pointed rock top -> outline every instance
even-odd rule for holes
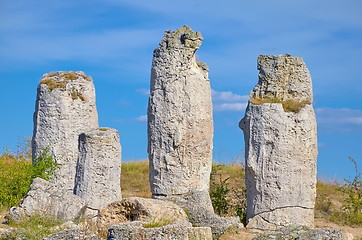
[[[185,48],[198,49],[200,46],[203,39],[203,38],[200,32],[196,32],[191,29],[188,25],[184,25],[184,26],[174,31],[169,30],[165,32],[164,38],[163,39],[161,43],[164,42],[166,43],[166,47],[167,49],[178,48]]]

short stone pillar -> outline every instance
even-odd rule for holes
[[[86,132],[80,135],[79,140],[79,155],[77,164],[76,173],[74,193],[87,201],[88,208],[99,209],[104,207],[113,202],[122,200],[120,185],[121,167],[121,148],[118,131],[110,128],[100,128]]]
[[[245,179],[247,190],[247,227],[264,230],[274,230],[290,224],[296,224],[313,227],[314,219],[314,208],[316,193],[316,159],[318,154],[317,145],[317,132],[316,121],[312,103],[313,102],[312,83],[309,72],[302,58],[288,55],[270,56],[262,55],[258,57],[259,81],[250,94],[250,100],[243,119],[239,123],[240,128],[244,131],[246,164],[245,168],[246,174]]]
[[[78,140],[79,134],[98,127],[98,117],[95,100],[95,90],[92,78],[80,71],[74,72],[61,71],[56,73],[52,72],[44,75],[37,89],[37,96],[34,117],[34,128],[32,142],[32,149],[33,161],[40,155],[43,150],[47,148],[58,164],[59,169],[54,174],[52,181],[56,186],[73,191],[78,153]]]

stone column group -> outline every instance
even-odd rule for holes
[[[258,229],[273,229],[293,223],[312,226],[316,184],[316,163],[317,151],[316,122],[312,104],[313,100],[312,83],[307,67],[301,58],[285,55],[275,56],[261,55],[258,59],[259,81],[250,94],[250,100],[243,119],[238,124],[244,132],[246,155],[247,217],[248,227]],[[213,123],[211,91],[207,64],[196,61],[195,55],[203,39],[202,35],[186,26],[174,31],[167,31],[159,45],[154,51],[151,72],[150,95],[148,107],[148,131],[149,179],[153,198],[171,200],[192,210],[191,217],[199,219],[200,209],[214,215],[208,191],[212,161],[213,139]],[[44,75],[38,87],[36,106],[34,117],[34,131],[32,145],[34,160],[46,148],[59,165],[52,181],[57,187],[73,191],[75,195],[85,200],[90,208],[99,209],[112,202],[121,199],[120,179],[121,169],[121,152],[118,131],[108,128],[99,128],[95,99],[95,91],[92,79],[81,72],[58,72]],[[194,209],[190,205],[196,204],[201,208]],[[211,217],[214,223],[222,220]]]
[[[78,196],[86,200],[87,206],[93,209],[99,209],[116,200],[121,200],[120,178],[121,170],[121,149],[118,130],[108,128],[99,128],[95,97],[95,90],[92,78],[79,71],[75,72],[62,71],[57,73],[52,72],[44,75],[38,86],[36,104],[34,116],[34,129],[32,142],[33,162],[46,148],[58,165],[51,181],[56,187],[73,192]]]

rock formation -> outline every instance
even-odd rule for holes
[[[110,203],[121,200],[120,176],[121,174],[121,148],[118,131],[110,128],[98,128],[79,135],[79,154],[76,173],[74,193],[87,201],[87,206],[93,209],[100,209],[105,207]]]
[[[192,227],[191,223],[187,222],[188,221],[179,222],[158,227],[149,228],[144,226],[148,223],[137,221],[127,223],[120,223],[113,226],[109,229],[108,234],[108,240],[117,240],[150,239],[164,240],[175,239],[179,239],[186,240],[190,239],[197,240],[212,240],[211,232],[210,228],[196,227]]]
[[[304,226],[294,225],[290,225],[286,227],[283,227],[277,231],[273,232],[269,232],[265,233],[253,238],[253,240],[259,240],[282,239],[303,239],[320,240],[324,239],[337,240],[346,240],[345,236],[349,236],[342,234],[342,229],[324,228],[309,228]]]
[[[92,129],[98,128],[98,118],[95,101],[95,89],[93,83],[92,78],[79,71],[75,72],[61,72],[44,74],[37,90],[36,106],[34,116],[34,129],[32,143],[33,158],[34,160],[46,147],[59,165],[59,169],[54,174],[53,181],[56,185],[73,191],[74,183],[78,153],[78,136],[82,133]]]
[[[57,219],[61,220],[65,220],[78,219],[84,216],[86,209],[86,201],[83,199],[73,194],[71,191],[59,188],[54,184],[50,182],[40,178],[33,179],[33,181],[27,194],[25,198],[21,200],[18,207],[10,209],[9,213],[7,214],[6,219],[15,221],[15,222],[19,221],[24,217],[30,216],[34,214],[38,214],[42,215],[53,216]]]
[[[249,228],[275,230],[281,226],[292,224],[298,224],[312,227],[314,219],[314,207],[316,191],[316,170],[317,146],[316,121],[312,104],[313,99],[312,90],[312,84],[308,69],[301,58],[288,55],[272,56],[260,55],[258,59],[259,81],[250,94],[250,100],[244,117],[239,124],[240,128],[244,131],[246,166],[246,174],[245,178],[247,189],[247,220]]]
[[[148,149],[150,168],[149,178],[153,197],[162,198],[178,194],[184,194],[192,190],[199,191],[207,191],[209,186],[209,179],[211,170],[212,156],[213,121],[210,82],[208,78],[208,68],[205,63],[197,62],[194,55],[200,46],[203,39],[200,33],[192,31],[187,25],[174,31],[166,31],[164,36],[158,47],[154,50],[151,74],[150,95],[148,109]]]
[[[100,210],[97,221],[98,228],[107,229],[111,226],[118,223],[123,222],[135,221],[150,222],[152,221],[157,222],[167,221],[168,223],[172,223],[186,221],[188,219],[185,211],[174,203],[167,201],[155,199],[149,199],[137,197],[129,197],[131,198],[126,198],[121,201],[115,202],[111,204],[105,208]]]

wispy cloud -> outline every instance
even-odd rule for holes
[[[244,111],[246,109],[247,105],[247,103],[224,103],[222,104],[215,104],[214,107],[214,111],[220,111],[218,112],[225,111],[238,111],[236,112]]]
[[[139,88],[141,89],[136,89],[136,92],[140,93],[144,95],[149,96],[150,94],[150,90],[145,88]]]
[[[358,132],[362,132],[362,110],[358,110],[346,108],[317,108],[315,111],[319,130],[323,133],[345,133]]]
[[[137,122],[146,122],[147,120],[147,115],[143,115],[138,117],[134,120]]]
[[[231,91],[217,91],[213,89],[212,88],[211,93],[213,103],[213,107],[214,111],[219,112],[227,111],[230,112],[236,111],[239,112],[245,110],[249,97],[248,95],[242,95],[236,94]]]
[[[235,94],[230,91],[217,91],[213,89],[211,89],[211,92],[212,100],[216,102],[217,101],[231,102],[242,101],[248,101],[249,97],[248,95],[241,95]]]

